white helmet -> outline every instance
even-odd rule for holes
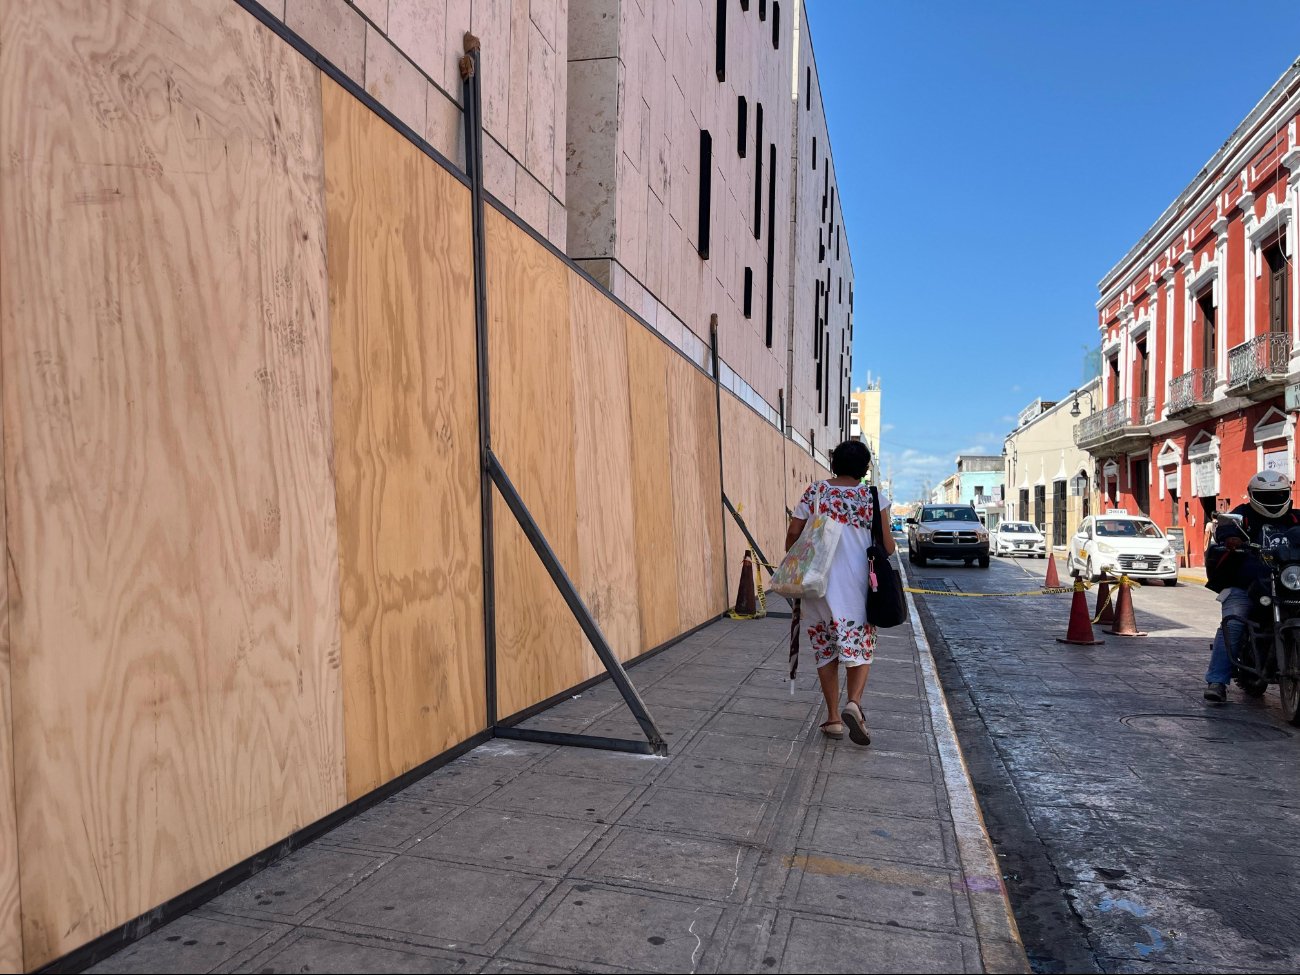
[[[1292,480],[1280,471],[1266,470],[1258,473],[1249,480],[1247,487],[1249,502],[1252,508],[1267,518],[1278,518],[1292,508]]]

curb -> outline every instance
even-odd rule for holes
[[[958,854],[974,919],[976,934],[984,970],[989,973],[1029,973],[1031,970],[1001,876],[1001,870],[984,822],[950,714],[931,651],[912,593],[905,592],[910,624],[918,647],[933,731],[938,747],[958,848]],[[914,584],[901,552],[898,559],[909,585]]]

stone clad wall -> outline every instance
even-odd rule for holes
[[[566,76],[568,21],[567,0],[268,0],[263,5],[438,150],[464,169],[464,143],[459,65],[466,30],[480,37],[483,80],[484,159],[487,190],[563,250],[566,244],[565,184]]]

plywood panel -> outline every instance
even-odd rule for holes
[[[17,823],[14,794],[8,595],[7,573],[0,573],[0,972],[18,972],[23,970],[18,860]],[[5,516],[4,479],[0,476],[0,556],[7,562]],[[0,442],[0,471],[3,471],[3,450]],[[0,290],[4,283],[0,276]]]
[[[780,431],[727,391],[723,391],[721,399],[723,482],[728,498],[737,509],[764,554],[775,563],[781,556],[786,528],[783,437]],[[742,557],[749,544],[729,513],[726,519],[727,589],[728,604],[734,602],[739,580]]]
[[[64,0],[5,5],[0,115],[3,396],[16,784],[26,967],[37,966],[172,897],[340,806],[345,801],[339,660],[338,565],[333,478],[319,72],[241,9],[223,0]]]
[[[632,475],[635,553],[639,571],[637,597],[641,651],[647,651],[677,636],[682,629],[678,610],[672,480],[669,455],[669,425],[666,376],[666,358],[675,356],[658,336],[629,316],[625,320],[628,355],[628,383],[631,412],[632,446]]]
[[[479,488],[476,361],[470,199],[467,189],[339,86],[325,78],[323,92],[335,451],[338,515],[347,786],[349,799],[362,795],[485,728],[486,723]]]
[[[485,215],[493,447],[503,466],[571,579],[580,579],[574,444],[575,422],[568,268],[505,217],[489,207]],[[494,542],[496,589],[498,712],[505,717],[582,681],[587,675],[589,654],[575,620],[504,502],[494,493]]]
[[[569,269],[570,303],[575,414],[575,480],[580,489],[577,510],[579,573],[576,582],[584,600],[616,656],[624,661],[640,653],[638,606],[638,562],[634,544],[632,434],[628,379],[628,350],[624,312],[575,272]],[[605,670],[593,652],[584,655],[588,677]]]
[[[713,383],[678,354],[667,356],[667,373],[670,461],[673,496],[674,531],[677,554],[676,567],[680,627],[688,630],[724,610],[726,603],[722,546],[721,487],[719,478],[717,410]]]

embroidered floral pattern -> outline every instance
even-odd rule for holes
[[[818,668],[837,658],[851,665],[871,663],[876,643],[876,628],[867,623],[840,617],[834,617],[828,622],[818,621],[807,628],[807,635],[814,653],[815,664]]]
[[[869,487],[862,485],[843,487],[826,484],[822,488],[822,496],[819,510],[824,511],[842,524],[871,531],[872,511]],[[805,511],[810,511],[816,494],[817,483],[806,488],[800,502]]]

